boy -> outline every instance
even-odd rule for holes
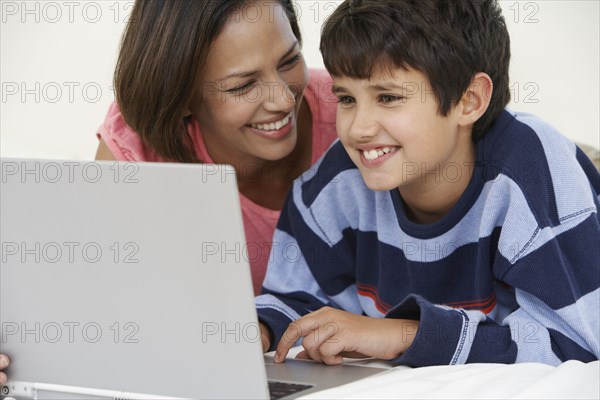
[[[315,167],[296,181],[279,220],[262,296],[256,298],[264,349],[276,349],[275,361],[280,362],[299,338],[305,350],[298,356],[332,364],[340,363],[343,356],[376,357],[411,366],[442,365],[481,362],[539,362],[556,365],[570,358],[590,362],[600,356],[598,310],[600,288],[600,174],[575,145],[534,116],[513,113],[505,109],[509,101],[509,36],[496,0],[419,1],[401,0],[344,1],[325,24],[321,44],[325,64],[334,79],[333,91],[339,100],[337,126],[339,139]]]

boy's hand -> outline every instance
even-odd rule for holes
[[[389,360],[397,357],[408,349],[416,334],[420,322],[410,320],[375,318],[358,315],[329,307],[325,307],[291,323],[278,345],[274,358],[274,362],[283,362],[290,348],[294,346],[298,338],[303,338],[302,343],[305,350],[299,354],[297,358],[308,358],[330,365],[342,364],[343,357],[372,357]]]
[[[4,369],[8,366],[10,362],[8,357],[4,354],[0,354],[0,371]],[[6,383],[7,379],[6,373],[0,372],[0,384],[2,384]]]

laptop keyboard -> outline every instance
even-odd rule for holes
[[[285,382],[273,381],[268,381],[269,392],[271,400],[279,399],[293,394],[306,389],[313,387],[312,385],[298,384]]]

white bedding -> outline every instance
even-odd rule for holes
[[[568,361],[557,367],[533,363],[509,365],[497,364],[471,364],[456,366],[444,366],[417,368],[397,367],[379,375],[339,387],[303,397],[307,399],[327,398],[332,399],[391,399],[527,399],[600,399],[600,365],[598,361],[586,364],[576,361]]]
[[[510,365],[500,364],[469,364],[465,365],[412,368],[402,366],[393,368],[381,374],[332,389],[304,396],[302,399],[600,399],[600,362],[584,363],[577,361],[568,361],[557,367],[534,363],[527,363]],[[355,363],[376,366],[388,366],[385,362],[377,361],[359,361]],[[290,351],[289,357],[293,357],[301,348],[296,347]]]

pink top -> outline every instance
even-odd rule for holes
[[[250,261],[255,295],[259,294],[265,274],[271,248],[272,237],[280,214],[280,210],[273,210],[257,205],[240,193],[240,200],[247,243],[248,257]],[[325,70],[310,69],[310,81],[303,95],[312,113],[312,163],[316,162],[336,138],[335,121],[336,117],[337,101],[331,92],[332,80]],[[132,161],[160,162],[164,160],[151,149],[147,148],[142,142],[137,133],[130,128],[124,120],[117,104],[113,103],[109,109],[104,123],[100,126],[97,134],[98,138],[102,138],[117,160]],[[188,132],[192,137],[198,158],[208,163],[214,162],[208,153],[201,133],[201,129],[198,122],[194,118],[188,126]]]

